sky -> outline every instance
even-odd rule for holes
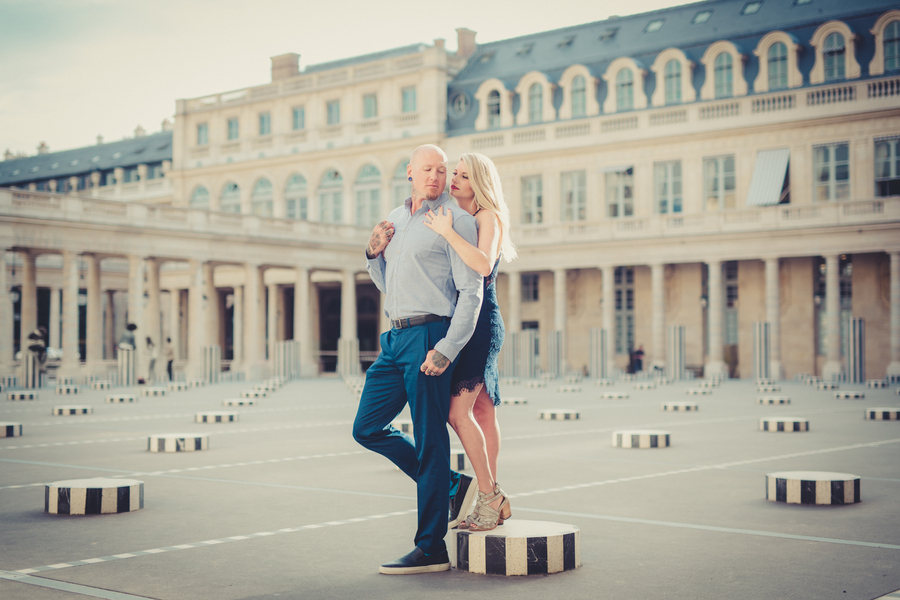
[[[465,27],[477,32],[476,42],[483,43],[682,4],[687,0],[629,0],[626,5],[611,0],[458,0],[447,2],[383,0],[379,2],[349,0],[0,0],[0,149],[33,155],[41,141],[54,151],[93,145],[100,134],[107,142],[132,137],[139,123],[149,134],[160,130],[164,118],[174,119],[175,99],[198,97],[270,82],[270,57],[290,52],[301,54],[300,67],[418,43],[432,43],[435,38],[445,38],[448,50],[456,50],[456,28]]]

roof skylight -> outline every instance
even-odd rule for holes
[[[650,22],[645,28],[644,32],[649,33],[655,32],[661,29],[664,23],[664,19],[659,19]]]
[[[713,11],[709,10],[705,10],[707,11],[702,11],[697,13],[693,18],[691,22],[693,24],[700,24],[705,23],[709,20],[711,16]]]
[[[560,48],[564,47],[571,46],[576,36],[574,35],[570,35],[563,38],[559,43],[558,41],[557,47],[561,47]]]
[[[745,16],[755,14],[759,11],[763,3],[762,0],[758,0],[756,1],[748,2],[742,9],[740,14]]]
[[[600,35],[599,39],[602,41],[609,40],[615,37],[619,27],[609,27]]]
[[[533,43],[527,43],[516,50],[516,55],[520,56],[525,55],[530,53],[534,45]]]

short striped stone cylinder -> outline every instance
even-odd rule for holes
[[[533,388],[541,388],[547,386],[547,382],[542,380],[531,380],[526,383],[526,387]]]
[[[187,381],[190,387],[203,387],[205,386],[207,382],[205,380],[201,379],[192,379]]]
[[[580,553],[580,531],[576,526],[558,523],[512,519],[495,529],[485,532],[472,532],[467,530],[453,529],[449,531],[450,537],[447,545],[451,563],[457,570],[480,574],[512,576],[544,575],[573,570],[581,566]]]
[[[252,399],[227,399],[223,401],[223,406],[255,406],[256,401]]]
[[[99,380],[91,382],[91,389],[96,390],[100,390],[111,389],[112,385],[112,382],[108,380]]]
[[[218,423],[235,422],[239,420],[239,413],[228,411],[209,411],[196,413],[195,420],[198,423]]]
[[[719,380],[715,379],[707,379],[699,382],[699,387],[704,388],[717,388],[720,384]]]
[[[634,389],[639,390],[649,390],[656,389],[656,384],[651,382],[640,382],[634,384]]]
[[[41,387],[41,374],[36,353],[29,351],[23,351],[21,371],[23,375],[23,387],[27,389],[32,389]]]
[[[758,404],[765,405],[783,405],[790,404],[791,401],[789,397],[785,396],[763,396],[758,398]]]
[[[263,383],[261,384],[256,384],[253,389],[257,391],[272,392],[277,391],[278,387],[273,384],[269,383]]]
[[[67,377],[61,377],[57,378],[57,385],[75,385],[79,383],[78,378],[73,376]]]
[[[577,385],[566,385],[564,386],[560,386],[558,389],[559,392],[581,392],[582,390],[581,386]]]
[[[876,389],[887,388],[888,384],[886,380],[880,379],[871,379],[867,381],[867,387],[871,389]]]
[[[161,453],[166,452],[170,453],[175,452],[189,452],[205,450],[209,450],[209,436],[205,434],[193,433],[175,433],[171,434],[156,434],[148,437],[148,451]]]
[[[805,378],[805,382],[807,385],[815,387],[818,383],[822,382],[822,381],[821,377],[815,376],[809,376]]]
[[[160,387],[146,387],[141,389],[141,395],[146,397],[150,397],[165,396],[167,392],[166,388]]]
[[[625,392],[608,392],[600,394],[600,399],[629,399],[629,394]]]
[[[769,385],[775,385],[775,381],[771,379],[757,379],[756,381],[756,385],[758,386]]]
[[[58,385],[56,388],[56,395],[77,395],[80,391],[80,385],[67,385]]]
[[[185,391],[190,389],[189,383],[185,382],[173,382],[175,381],[167,383],[167,391]]]
[[[391,422],[391,426],[395,429],[404,433],[411,435],[413,435],[413,421],[406,419],[396,419]]]
[[[894,408],[886,407],[878,407],[874,408],[869,408],[865,410],[865,420],[900,420],[900,409],[893,407]]]
[[[613,447],[629,449],[640,449],[666,447],[670,447],[670,432],[666,431],[652,430],[623,430],[613,432],[612,437],[612,443]]]
[[[135,385],[136,381],[135,374],[135,349],[127,349],[119,347],[117,357],[117,365],[118,383],[120,386],[127,387]]]
[[[836,382],[818,382],[816,385],[816,389],[819,391],[831,391],[839,389],[839,384]]]
[[[774,472],[766,475],[766,499],[770,501],[797,504],[820,505],[830,505],[853,504],[861,501],[860,488],[860,477],[852,474],[827,472],[807,471],[794,471],[792,472]]]
[[[669,402],[662,405],[663,411],[678,412],[695,412],[699,410],[698,404],[690,402]]]
[[[23,428],[22,423],[4,422],[0,422],[0,437],[6,438],[23,436]]]
[[[579,420],[580,416],[577,411],[566,409],[553,409],[551,410],[544,410],[539,413],[540,419],[545,420]]]
[[[112,514],[136,511],[144,507],[144,482],[130,479],[91,478],[61,481],[45,485],[45,503],[44,512],[51,514],[69,515]]]
[[[712,392],[712,390],[708,388],[689,388],[684,392],[688,395],[710,395]]]
[[[37,400],[39,396],[37,392],[29,391],[17,391],[15,392],[8,392],[7,397],[9,401],[20,401]]]
[[[241,393],[241,398],[265,398],[267,393],[265,391],[257,390],[246,390]]]
[[[527,404],[527,399],[515,397],[516,398],[503,398],[501,401],[502,404],[507,405],[522,405]]]
[[[834,395],[835,399],[864,399],[865,397],[864,392],[858,391],[844,391],[840,392],[836,392]]]
[[[92,408],[89,406],[57,406],[52,408],[52,414],[55,416],[83,415],[92,413]]]
[[[778,385],[764,385],[760,386],[757,386],[757,393],[776,393],[781,391],[781,387]]]
[[[776,432],[804,432],[809,431],[809,423],[808,419],[792,417],[768,417],[760,419],[759,426],[759,431]]]
[[[615,383],[613,380],[609,379],[598,379],[596,380],[595,381],[595,385],[599,387],[608,387],[614,385]]]
[[[500,379],[500,385],[520,385],[520,382],[519,378],[513,377],[505,377]]]
[[[106,396],[106,403],[133,403],[137,402],[137,397],[133,394],[111,394]]]
[[[18,376],[0,376],[0,387],[18,387]]]

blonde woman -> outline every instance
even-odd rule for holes
[[[509,236],[509,217],[497,170],[491,160],[481,154],[469,153],[462,156],[453,173],[450,195],[456,199],[458,205],[475,217],[478,229],[478,246],[473,246],[454,231],[452,214],[441,207],[437,213],[428,211],[425,224],[445,238],[467,265],[484,277],[484,297],[474,333],[458,357],[452,377],[449,422],[459,436],[477,478],[478,498],[472,515],[458,515],[450,524],[474,531],[490,531],[512,515],[509,499],[496,483],[497,463],[500,446],[500,432],[494,408],[500,404],[499,391],[498,355],[504,338],[504,327],[497,300],[495,282],[501,255],[508,262],[516,258],[516,249]]]

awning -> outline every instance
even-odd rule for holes
[[[783,149],[767,150],[758,151],[756,162],[747,198],[747,206],[766,206],[779,204],[790,156],[790,150],[784,147]]]

